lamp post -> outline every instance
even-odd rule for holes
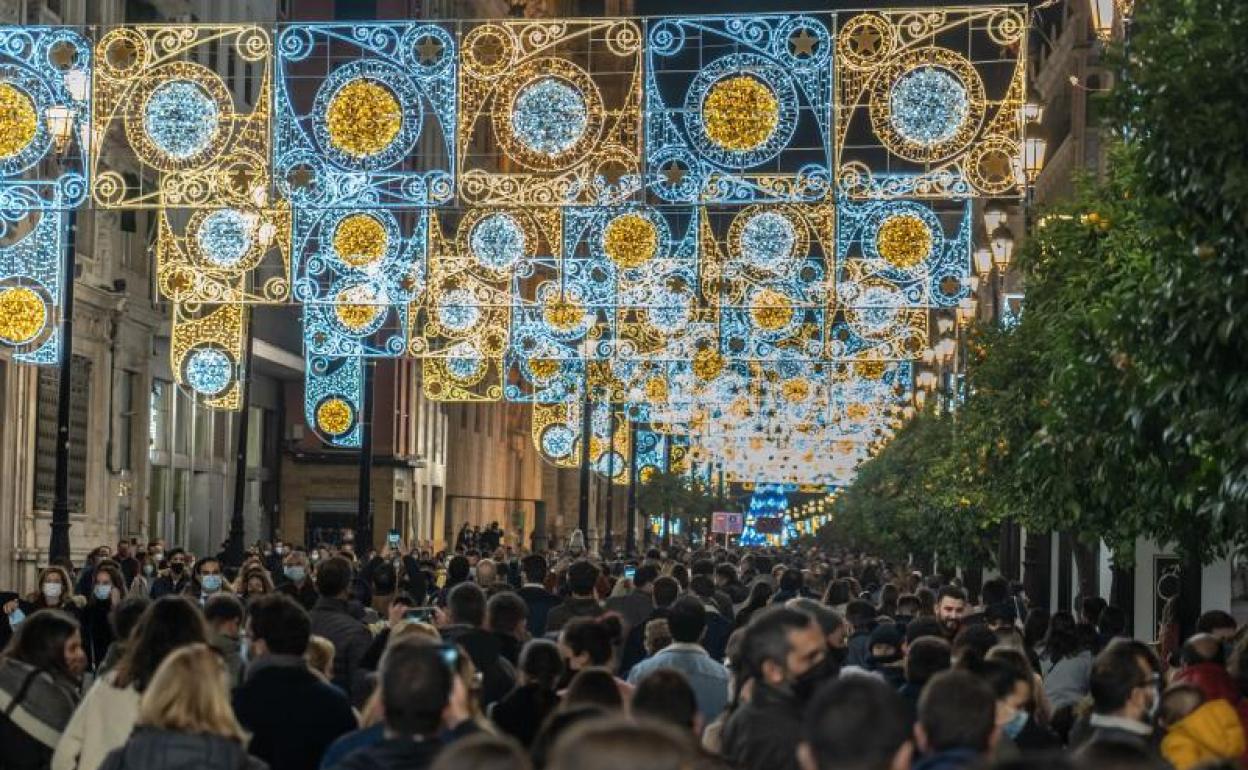
[[[1116,15],[1116,0],[1089,0],[1090,17],[1093,30],[1099,40],[1106,42],[1112,39]]]
[[[240,566],[243,560],[245,523],[244,510],[246,497],[247,455],[250,412],[249,404],[250,384],[251,379],[250,374],[254,338],[249,323],[246,328],[246,341],[242,368],[243,376],[239,385],[241,389],[241,407],[237,426],[236,447],[235,486],[233,492],[233,508],[228,538],[224,554],[227,565]]]
[[[371,480],[373,453],[372,440],[372,426],[374,415],[374,373],[375,361],[365,360],[362,364],[364,368],[363,377],[361,428],[361,443],[359,463],[356,527],[356,546],[357,556],[362,557],[372,549],[372,513]]]
[[[635,554],[637,546],[636,528],[637,522],[637,485],[638,479],[637,456],[637,423],[631,419],[629,423],[630,439],[630,458],[628,468],[629,473],[626,518],[626,537],[625,548],[628,555]]]
[[[71,374],[73,351],[73,321],[77,210],[71,207],[66,214],[66,241],[61,258],[61,310],[58,357],[59,370],[56,451],[55,455],[54,498],[50,527],[49,556],[50,564],[70,559],[69,483]],[[57,162],[64,168],[77,124],[74,109],[67,105],[54,105],[47,110],[48,127],[53,139]],[[87,81],[85,73],[76,69],[66,73],[65,82],[71,97],[80,102],[86,97]]]

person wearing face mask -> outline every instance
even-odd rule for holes
[[[1021,754],[1052,751],[1061,747],[1058,737],[1033,718],[1034,707],[1033,680],[1030,673],[1003,659],[991,659],[979,664],[975,673],[991,687],[997,699],[996,722],[1000,732],[1000,738],[994,750],[994,758],[998,760],[1014,759]]]
[[[739,659],[743,675],[752,680],[752,694],[749,701],[735,710],[724,725],[721,738],[723,757],[744,770],[798,770],[795,748],[800,741],[803,709],[818,686],[828,676],[827,645],[821,628],[809,614],[783,606],[775,606],[756,613],[745,628]]]
[[[76,620],[80,620],[81,608],[70,590],[72,583],[68,571],[59,566],[51,565],[41,570],[38,582],[38,590],[32,593],[20,604],[27,617],[40,609],[56,609],[67,613]]]
[[[156,562],[146,553],[141,552],[136,555],[136,560],[139,566],[136,575],[130,582],[127,597],[133,597],[150,598],[152,584],[156,579],[158,570]]]
[[[179,549],[175,549],[169,553],[167,561],[167,570],[160,574],[153,582],[150,589],[150,597],[154,600],[166,595],[183,593],[190,583],[189,571],[187,567],[187,555]]]
[[[869,638],[867,668],[881,676],[886,683],[898,690],[905,683],[904,657],[901,650],[904,640],[904,635],[901,629],[894,624],[885,622],[874,628]]]
[[[817,600],[809,598],[795,598],[786,602],[786,606],[806,613],[814,618],[823,632],[827,646],[828,665],[832,665],[838,670],[845,665],[849,651],[848,647],[850,627],[841,614]]]
[[[318,594],[312,579],[312,572],[308,564],[308,556],[302,551],[296,550],[286,555],[282,571],[282,575],[277,586],[277,590],[295,599],[305,610],[310,611],[315,605],[318,599]]]
[[[1151,718],[1158,699],[1159,676],[1155,672],[1148,658],[1143,656],[1134,642],[1117,642],[1110,645],[1096,657],[1092,667],[1089,690],[1093,700],[1093,710],[1085,731],[1072,730],[1070,745],[1089,745],[1100,742],[1117,742],[1126,743],[1148,752],[1150,757],[1160,758],[1157,738],[1154,733]]]
[[[115,637],[110,620],[110,614],[122,601],[123,576],[113,562],[105,560],[96,565],[91,592],[81,616],[83,629],[83,638],[90,670],[95,672],[105,660],[109,646],[113,643]]]
[[[78,622],[67,614],[56,610],[44,610],[33,615],[20,625],[14,638],[0,655],[0,747],[4,747],[0,765],[15,770],[34,770],[48,767],[54,750],[79,701],[79,687],[86,664]]]
[[[230,590],[229,586],[224,579],[220,562],[212,557],[205,557],[196,564],[193,579],[185,590],[190,597],[199,601],[201,605],[220,592]]]

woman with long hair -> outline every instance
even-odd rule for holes
[[[772,592],[770,586],[764,581],[760,580],[751,587],[746,601],[737,611],[735,618],[735,628],[743,628],[755,612],[766,607]]]
[[[162,770],[173,766],[209,770],[260,770],[267,767],[263,762],[247,754],[245,734],[234,715],[230,700],[226,669],[222,660],[207,644],[194,643],[174,651],[159,665],[141,699],[134,732],[124,744],[108,754],[100,768],[106,770]]]
[[[47,770],[53,752],[79,701],[78,689],[86,664],[78,622],[59,610],[45,609],[30,616],[23,622],[0,657],[0,746],[3,750],[0,765],[8,770]]]
[[[1040,655],[1041,673],[1044,679],[1044,691],[1056,719],[1059,712],[1071,709],[1088,694],[1093,658],[1087,639],[1081,639],[1080,631],[1071,612],[1060,611],[1053,614],[1043,644],[1043,651]]]
[[[61,566],[49,565],[40,571],[36,590],[31,593],[21,605],[24,612],[28,616],[41,609],[56,609],[66,613],[76,620],[80,619],[81,610],[75,601],[72,582],[69,572]]]
[[[133,632],[128,649],[115,670],[98,679],[87,693],[65,729],[52,758],[51,770],[96,770],[109,752],[125,743],[138,719],[140,700],[151,684],[157,668],[171,653],[190,644],[207,642],[207,628],[199,609],[183,596],[169,595],[160,598],[147,609]]]
[[[84,647],[87,654],[89,670],[95,671],[101,666],[114,639],[114,634],[109,619],[110,614],[121,602],[124,597],[126,588],[120,568],[112,560],[105,560],[96,565],[92,579],[91,590],[80,618]]]
[[[541,723],[559,706],[558,687],[565,668],[558,646],[547,639],[535,639],[529,641],[522,650],[519,662],[519,678],[516,687],[491,707],[490,716],[495,725],[503,732],[517,739],[526,748],[531,747]]]

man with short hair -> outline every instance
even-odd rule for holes
[[[476,583],[466,582],[455,586],[448,595],[447,608],[450,624],[441,628],[442,640],[461,646],[469,655],[482,678],[482,702],[485,707],[502,698],[515,684],[515,670],[502,653],[502,643],[498,637],[485,629],[487,601],[483,590]]]
[[[706,610],[706,631],[701,643],[711,657],[717,661],[723,660],[726,651],[727,641],[734,629],[731,619],[720,612],[714,600],[714,581],[707,573],[692,576],[690,583],[690,594],[703,602]]]
[[[690,731],[695,735],[700,735],[704,725],[703,716],[699,710],[695,693],[684,675],[677,671],[664,668],[650,672],[636,684],[630,703],[631,715],[640,718],[653,718]]]
[[[946,639],[952,641],[961,627],[966,612],[967,600],[966,592],[960,586],[946,585],[940,588],[936,598],[936,615],[945,631]]]
[[[350,753],[335,767],[341,770],[423,770],[431,765],[444,744],[439,736],[445,728],[453,728],[464,719],[470,697],[463,683],[445,657],[447,648],[416,637],[396,640],[383,656],[380,669],[380,692],[385,728],[385,740]]]
[[[870,634],[874,630],[877,615],[876,608],[869,602],[859,599],[855,599],[848,602],[846,608],[846,618],[852,628],[847,641],[847,650],[846,665],[864,667],[868,664]]]
[[[1210,634],[1217,638],[1222,643],[1232,642],[1238,630],[1238,626],[1233,616],[1223,610],[1209,610],[1200,615],[1196,624],[1196,633]]]
[[[806,711],[801,742],[798,748],[798,759],[802,770],[909,770],[914,748],[910,742],[911,726],[905,716],[905,707],[900,698],[891,688],[874,678],[858,676],[835,681],[823,688]]]
[[[548,571],[547,559],[538,554],[529,554],[522,559],[520,565],[524,583],[518,593],[528,607],[528,619],[527,624],[529,632],[533,637],[542,637],[546,632],[547,618],[551,609],[559,605],[560,601],[556,595],[547,590],[544,584]]]
[[[1157,680],[1146,660],[1142,660],[1132,642],[1117,642],[1109,646],[1094,659],[1089,682],[1089,691],[1093,701],[1093,712],[1088,722],[1087,743],[1104,742],[1123,742],[1145,749],[1156,755],[1151,728],[1148,718],[1157,697]],[[1072,744],[1077,742],[1072,735]]]
[[[802,709],[821,681],[827,648],[822,629],[808,614],[778,605],[755,613],[745,628],[741,648],[742,676],[753,678],[753,691],[749,701],[732,713],[722,730],[722,755],[743,770],[797,770],[796,747],[801,738]]]
[[[547,617],[545,633],[549,635],[562,629],[571,619],[579,617],[597,618],[606,611],[595,595],[595,587],[599,574],[598,568],[587,560],[582,559],[574,562],[567,568],[567,583],[571,596],[562,603],[551,609]]]
[[[282,594],[270,594],[254,599],[247,624],[251,663],[244,682],[233,693],[233,707],[239,722],[251,735],[248,751],[266,762],[272,770],[316,770],[326,749],[338,737],[357,728],[356,718],[346,697],[339,689],[327,683],[309,669],[304,659],[311,631],[311,623],[307,612],[291,598]]]
[[[911,724],[917,720],[919,700],[924,687],[934,676],[949,669],[951,665],[951,646],[943,637],[932,635],[924,635],[907,644],[904,666],[905,683],[897,690],[904,701]]]
[[[341,557],[333,557],[320,564],[317,573],[317,589],[320,596],[310,615],[312,632],[329,640],[335,647],[333,683],[343,690],[354,705],[362,705],[367,698],[371,689],[367,680],[367,671],[361,664],[372,642],[372,636],[365,625],[348,610],[348,597],[353,575],[350,561]]]
[[[518,665],[521,648],[530,637],[528,631],[528,605],[513,591],[501,591],[488,598],[486,606],[486,616],[485,627],[499,640],[502,655],[513,667]]]
[[[719,662],[711,657],[701,644],[706,628],[707,610],[702,600],[687,595],[673,603],[666,618],[673,642],[653,656],[633,666],[628,676],[629,683],[635,685],[652,672],[662,669],[675,670],[684,675],[696,694],[699,710],[705,723],[709,724],[726,708],[730,678],[726,668]]]
[[[980,678],[966,671],[947,671],[934,676],[924,689],[919,702],[918,721],[914,729],[915,740],[923,758],[914,765],[914,770],[958,770],[978,765],[995,746],[999,733],[996,721],[996,697],[991,688]]]
[[[646,657],[647,651],[645,643],[646,637],[646,628],[650,622],[659,619],[666,619],[670,607],[680,595],[680,587],[676,580],[668,576],[661,576],[653,581],[652,596],[655,606],[645,621],[627,632],[620,656],[619,676],[627,677],[633,666]]]
[[[652,583],[660,575],[657,566],[650,564],[644,564],[636,568],[632,579],[633,589],[629,594],[609,597],[605,602],[606,611],[618,613],[624,622],[624,631],[626,635],[631,629],[643,624],[648,619],[654,608],[652,593]]]
[[[219,593],[209,599],[204,609],[204,616],[210,630],[209,643],[221,656],[226,665],[230,686],[234,687],[242,682],[246,666],[241,654],[240,639],[245,612],[242,603],[235,595],[228,593]]]

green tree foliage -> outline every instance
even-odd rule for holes
[[[927,542],[940,554],[954,554],[958,536],[970,539],[968,558],[980,553],[979,538],[1007,517],[1039,530],[1065,530],[1109,542],[1120,565],[1128,566],[1137,536],[1175,543],[1185,554],[1208,561],[1248,542],[1248,178],[1248,4],[1234,0],[1152,0],[1138,5],[1129,57],[1120,60],[1124,75],[1105,103],[1115,141],[1104,178],[1081,180],[1071,199],[1040,213],[1017,265],[1026,277],[1027,297],[1022,323],[1013,330],[971,329],[968,335],[968,400],[952,414],[922,414],[862,468],[860,476],[834,505],[836,531],[882,548],[911,551]]]

